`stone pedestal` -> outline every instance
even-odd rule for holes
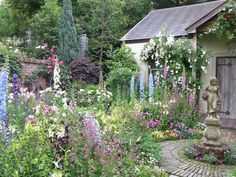
[[[220,144],[219,140],[221,136],[220,127],[220,121],[219,117],[215,118],[211,117],[208,116],[205,121],[205,123],[206,127],[204,132],[204,136],[207,140],[208,141],[204,142],[204,145],[209,146],[215,146],[213,147],[221,146],[221,142]]]

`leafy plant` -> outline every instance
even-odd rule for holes
[[[118,68],[128,68],[132,71],[136,71],[137,69],[137,62],[136,64],[135,59],[133,53],[132,53],[130,48],[129,48],[124,44],[122,44],[122,46],[114,51],[112,54],[112,60],[109,60],[108,63],[108,67],[110,68],[111,72],[112,70],[116,70]]]
[[[95,84],[98,83],[99,79],[99,68],[96,64],[92,62],[87,58],[81,58],[77,59],[74,59],[70,64],[70,70],[72,79],[78,80],[82,82],[87,84],[91,83]]]
[[[229,165],[236,164],[236,144],[234,144],[230,146],[230,149],[226,154],[224,158],[224,163],[227,164],[231,164]]]
[[[116,95],[120,92],[122,98],[129,98],[130,82],[132,75],[136,74],[133,72],[128,68],[124,67],[125,68],[118,68],[114,70],[112,70],[109,74],[109,76],[106,83],[107,83],[107,87]]]
[[[8,59],[9,64],[8,62],[8,64],[10,76],[12,76],[14,73],[19,74],[20,74],[21,70],[21,64],[19,60],[17,59],[16,54],[15,54],[13,49],[11,49],[2,43],[0,41],[0,68],[2,68]]]
[[[235,38],[236,36],[236,8],[234,3],[233,1],[231,5],[229,2],[229,4],[220,14],[217,19],[216,25],[214,27],[214,33],[215,33],[221,38],[228,38],[226,39],[231,40]]]
[[[205,154],[203,157],[203,161],[205,161],[211,164],[213,164],[217,162],[218,161],[214,154],[212,153],[208,153],[210,154]]]
[[[59,5],[57,0],[45,0],[45,3],[37,13],[33,15],[30,25],[31,25],[32,34],[32,38],[34,46],[35,47],[44,43],[45,43],[49,46],[57,45],[58,43],[58,38],[60,17],[61,9]]]
[[[196,154],[193,142],[189,141],[191,142],[188,142],[184,149],[184,151],[185,155],[191,159],[195,159],[196,155]]]

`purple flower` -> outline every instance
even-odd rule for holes
[[[187,76],[183,75],[181,80],[182,82],[182,89],[185,89],[186,87],[186,77]]]
[[[163,73],[164,77],[164,79],[167,78],[168,74],[169,68],[165,66],[164,69]]]
[[[147,127],[148,128],[156,128],[156,127],[161,125],[161,121],[159,120],[154,120],[152,119],[148,122]]]

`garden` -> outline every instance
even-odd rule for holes
[[[16,22],[10,23],[8,32],[0,28],[0,34],[5,35],[0,43],[0,177],[79,177],[96,176],[109,177],[113,176],[130,177],[166,177],[170,175],[162,166],[163,152],[163,142],[181,140],[185,139],[189,142],[185,148],[186,158],[202,161],[207,164],[223,164],[236,165],[236,148],[234,143],[221,160],[217,159],[213,154],[207,154],[201,157],[195,152],[193,140],[201,139],[205,128],[201,116],[202,108],[197,104],[199,99],[201,84],[200,77],[202,72],[207,72],[206,68],[211,56],[209,52],[200,47],[196,50],[189,39],[181,38],[175,39],[167,33],[167,29],[163,29],[159,37],[152,39],[147,43],[142,51],[141,60],[150,64],[150,71],[147,82],[143,73],[139,71],[132,52],[125,44],[108,43],[108,40],[113,40],[120,34],[115,32],[122,21],[128,18],[130,14],[121,16],[122,11],[118,7],[129,8],[122,2],[118,1],[109,7],[95,1],[91,4],[86,1],[81,1],[78,6],[72,7],[70,0],[64,0],[58,3],[56,0],[34,1],[34,6],[24,6],[30,15],[19,10],[25,2],[15,3],[11,1],[0,7],[0,16],[4,15],[5,20],[0,20],[1,26],[16,18],[21,22],[21,15],[27,18],[19,27]],[[40,59],[46,62],[29,76],[23,76],[21,62],[17,59],[23,56]],[[78,46],[77,31],[82,34],[84,29],[88,29],[91,39],[88,50],[82,55],[82,49]],[[92,15],[90,24],[85,24],[83,20],[90,19],[84,9],[73,14],[71,12],[85,6],[94,7],[90,9]],[[37,83],[39,77],[45,78],[47,88],[38,88]],[[111,31],[107,30],[107,25],[114,24]],[[230,171],[228,175],[235,176],[236,171]],[[32,31],[28,30],[24,39],[25,31],[29,26]],[[109,19],[105,12],[111,13]],[[111,17],[117,17],[115,23]],[[127,24],[132,25],[131,21],[131,17]],[[19,38],[13,37],[18,33]],[[96,20],[97,15],[102,18]],[[154,64],[156,69],[151,69]],[[39,6],[37,10],[32,8]],[[97,38],[95,34],[100,34]]]

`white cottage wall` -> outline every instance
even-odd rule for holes
[[[139,67],[140,71],[140,73],[143,73],[144,75],[145,80],[147,83],[148,79],[148,64],[145,62],[141,61],[140,56],[141,52],[144,47],[144,45],[147,43],[126,43],[126,46],[129,47],[134,54],[135,59]]]

